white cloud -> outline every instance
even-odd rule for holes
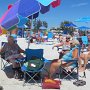
[[[75,4],[71,6],[73,7],[79,7],[88,5],[88,3],[78,3],[80,4]]]

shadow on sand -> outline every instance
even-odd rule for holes
[[[3,70],[8,78],[13,78],[14,74],[12,69],[12,65],[8,65],[10,66],[5,67],[5,69]]]

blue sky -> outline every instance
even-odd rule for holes
[[[58,27],[62,21],[66,20],[71,21],[77,25],[78,26],[83,26],[81,25],[90,26],[90,23],[84,23],[78,22],[74,22],[75,20],[80,18],[83,17],[90,16],[90,0],[61,0],[61,5],[56,8],[52,8],[51,6],[50,11],[45,14],[40,14],[38,18],[39,19],[44,20],[42,21],[47,21],[48,23],[49,28],[52,27]],[[7,9],[7,8],[9,4],[13,4],[18,0],[0,0],[0,18],[2,16]]]

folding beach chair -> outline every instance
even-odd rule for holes
[[[46,62],[47,64],[48,60],[45,60],[43,57],[43,49],[26,49],[25,53],[26,51],[26,63],[24,63],[24,64],[21,68],[24,73],[24,86],[26,82],[27,84],[28,83],[32,81],[33,81],[39,85],[40,86],[35,79],[35,76],[36,78],[38,74],[41,73],[41,72],[44,68]],[[26,80],[26,75],[30,76],[28,77],[30,78],[26,81],[25,78]]]
[[[52,32],[48,32],[48,39],[52,39],[53,37],[53,33]]]
[[[62,74],[66,75],[62,77],[62,79],[68,79],[66,78],[77,79],[78,81],[78,59],[74,60],[68,60],[68,63],[71,62],[73,63],[70,65],[71,70],[70,72],[67,71],[69,66],[67,68],[62,66],[61,64],[60,68],[60,78],[61,78],[61,74]],[[72,73],[76,72],[75,75]],[[74,66],[71,67],[72,64]],[[77,78],[76,76],[77,74]]]
[[[48,42],[45,44],[50,45],[52,45],[54,41],[53,38],[53,33],[52,32],[48,32],[47,39]]]
[[[77,79],[78,82],[79,78],[80,77],[86,77],[86,74],[84,70],[83,75],[84,76],[81,76],[79,75],[78,66],[79,68],[78,59],[79,58],[72,60],[68,60],[68,62],[72,62],[71,66],[70,64],[71,72],[68,73],[67,71],[68,67],[66,68],[61,65],[60,68],[60,75],[61,77],[61,74],[64,74],[61,72],[64,72],[65,76],[61,78],[64,79],[65,79],[69,77],[72,79]],[[76,46],[78,47],[78,57],[80,56],[81,48],[81,46],[80,45]],[[60,77],[59,77],[59,78],[60,78]]]
[[[82,42],[85,46],[85,49],[87,44],[88,46],[88,37],[87,36],[83,36],[81,37],[82,41]]]
[[[0,56],[1,54],[1,70],[4,70],[5,68],[6,67],[11,64],[10,63],[10,62],[5,60],[5,53],[1,52]],[[1,49],[6,43],[8,42],[2,42],[1,45]]]
[[[60,79],[61,77],[61,76],[64,72],[65,76],[63,75],[62,79],[67,79],[68,77],[72,79],[77,79],[78,81],[79,77],[78,66],[78,58],[73,60],[68,60],[67,64],[68,63],[71,62],[72,64],[71,65],[67,67],[65,65],[65,68],[62,64],[60,67]],[[77,48],[78,46],[78,57],[80,54],[80,46],[78,44]],[[69,71],[67,69],[70,67],[71,68],[71,72],[67,72]],[[75,74],[75,72],[76,72],[76,73]]]

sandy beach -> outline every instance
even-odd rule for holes
[[[7,68],[5,71],[1,70],[1,68],[0,69],[0,85],[3,86],[4,90],[42,90],[42,88],[36,85],[32,85],[28,84],[25,86],[23,86],[23,81],[19,81],[13,78],[12,79],[12,75],[11,77],[7,77],[7,73],[9,75],[11,75],[9,71],[10,71],[10,68]],[[84,86],[76,87],[78,86],[73,85],[73,81],[75,80],[62,80],[62,85],[60,87],[62,88],[59,90],[89,90],[90,86],[90,68],[89,66],[87,70],[86,68],[86,78],[80,78],[82,77],[78,78],[81,80],[85,80],[86,81],[86,85]],[[44,49],[44,58],[51,60],[56,59],[58,59],[59,55],[56,48],[52,49],[52,45],[38,44],[30,44],[30,47],[28,47],[32,49],[39,48]],[[28,46],[25,39],[20,39],[19,37],[18,41],[18,45],[19,44],[21,48],[25,50],[27,47]],[[0,36],[0,45],[2,41],[6,41],[6,38]],[[1,63],[1,60],[0,58],[0,62]],[[0,68],[1,66],[1,64],[0,64]],[[82,73],[79,74],[82,75]]]

